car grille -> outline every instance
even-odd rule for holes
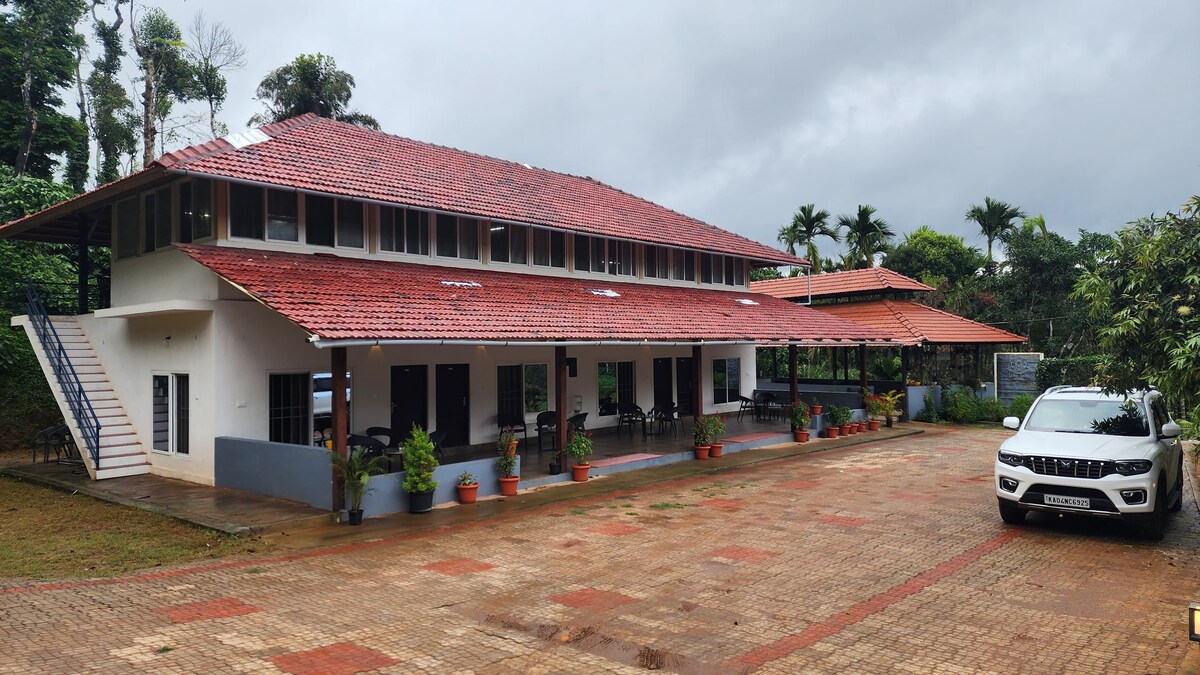
[[[1054,457],[1024,456],[1023,465],[1035,473],[1043,475],[1096,479],[1115,473],[1115,463],[1111,461],[1095,460],[1086,460]]]

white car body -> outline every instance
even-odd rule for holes
[[[1005,419],[1005,425],[1018,431],[1002,444],[995,460],[995,488],[1002,518],[1009,523],[1020,523],[1027,511],[1044,511],[1112,518],[1145,523],[1149,536],[1160,537],[1167,509],[1177,510],[1182,500],[1182,449],[1178,440],[1179,430],[1156,391],[1138,392],[1125,396],[1103,394],[1098,388],[1053,387],[1037,399],[1023,420]],[[1090,430],[1089,414],[1112,420],[1101,412],[1123,405],[1129,405],[1147,421],[1144,435],[1113,435]]]

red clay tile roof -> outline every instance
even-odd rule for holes
[[[786,301],[748,292],[619,282],[607,279],[545,276],[411,263],[197,245],[177,245],[187,255],[313,335],[325,340],[452,340],[647,340],[656,341],[877,340],[881,332]],[[613,291],[620,297],[597,295],[594,291]]]
[[[877,267],[872,268],[811,275],[812,298],[835,297],[889,291],[930,291],[934,289],[920,282],[886,268]],[[787,299],[807,298],[809,293],[808,279],[802,276],[751,282],[752,291]]]
[[[907,345],[926,343],[943,344],[980,343],[1015,343],[1026,342],[1027,338],[908,300],[884,300],[859,301],[815,306],[814,310],[886,332],[896,340]]]
[[[576,232],[734,254],[776,265],[805,263],[802,259],[671,210],[587,177],[578,177],[391,135],[309,114],[260,128],[269,139],[238,149],[224,139],[166,154],[157,162],[171,171],[187,171],[223,178],[234,178],[315,191],[559,228]]]

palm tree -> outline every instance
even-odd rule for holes
[[[795,255],[799,247],[806,247],[806,257],[812,265],[812,271],[818,274],[821,270],[821,260],[814,239],[819,236],[826,236],[836,242],[840,240],[837,229],[829,224],[830,213],[824,209],[816,211],[814,203],[803,205],[794,215],[791,223],[781,228],[779,234],[779,241],[785,245],[789,254]]]
[[[889,224],[882,219],[875,217],[876,209],[869,205],[859,205],[856,215],[843,214],[838,217],[838,228],[844,227],[847,231],[845,239],[848,245],[848,256],[855,261],[855,267],[864,268],[874,267],[876,255],[887,251],[891,240],[895,235]]]
[[[989,263],[993,262],[992,249],[993,241],[1015,227],[1014,220],[1018,218],[1025,218],[1026,214],[1016,207],[1004,202],[985,197],[984,207],[974,203],[966,213],[965,220],[975,222],[981,227],[981,232],[987,241],[987,259]]]

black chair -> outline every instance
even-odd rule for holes
[[[690,404],[680,404],[675,407],[675,417],[679,427],[680,433],[686,432],[686,428],[685,424],[687,419],[691,417],[693,412]]]
[[[655,407],[649,414],[650,420],[657,423],[659,435],[664,433],[664,428],[669,426],[673,436],[677,433],[678,428],[682,426],[682,421],[678,415],[678,407],[672,402]]]
[[[624,404],[619,407],[618,435],[623,425],[628,425],[631,439],[633,436],[633,430],[636,423],[640,422],[644,436],[646,429],[646,414],[640,407],[634,404]]]
[[[56,461],[60,456],[60,451],[57,444],[57,440],[65,427],[62,425],[55,425],[42,430],[37,433],[34,438],[34,448],[32,454],[32,462],[36,463],[38,451],[41,450],[43,455],[43,463],[48,463],[48,455],[51,450],[55,451],[56,455]]]
[[[543,451],[542,436],[549,433],[551,440],[551,448],[556,452],[558,451],[557,444],[557,427],[559,423],[559,416],[557,411],[545,411],[538,414],[536,420],[536,429],[538,436],[538,445],[539,459]]]
[[[498,427],[502,432],[504,428],[511,428],[514,434],[520,433],[523,436],[527,447],[527,424],[523,414],[507,413],[509,414],[501,414],[497,416]]]
[[[347,437],[347,447],[350,448],[361,446],[366,449],[363,456],[368,459],[372,457],[385,457],[386,446],[379,440],[370,436],[356,434],[352,434]]]
[[[566,423],[567,427],[568,437],[573,432],[581,432],[585,430],[585,424],[588,413],[583,411],[582,413],[578,413],[568,418]]]
[[[74,439],[69,427],[64,425],[60,427],[58,434],[51,438],[58,456],[57,463],[64,464],[83,465],[83,459],[79,448]]]
[[[434,431],[429,433],[430,439],[434,446],[434,453],[440,464],[444,462],[443,444],[447,434],[443,431]]]
[[[755,412],[756,420],[768,420],[773,418],[778,407],[775,395],[769,392],[760,392],[755,397]]]
[[[756,408],[755,401],[749,397],[739,396],[739,399],[741,404],[737,416],[738,422],[742,421],[744,413],[748,411],[753,415],[756,414]]]
[[[386,427],[369,427],[366,431],[366,435],[372,437],[382,437],[388,439],[384,443],[385,447],[390,449],[397,447],[400,439],[395,437],[391,429]]]

